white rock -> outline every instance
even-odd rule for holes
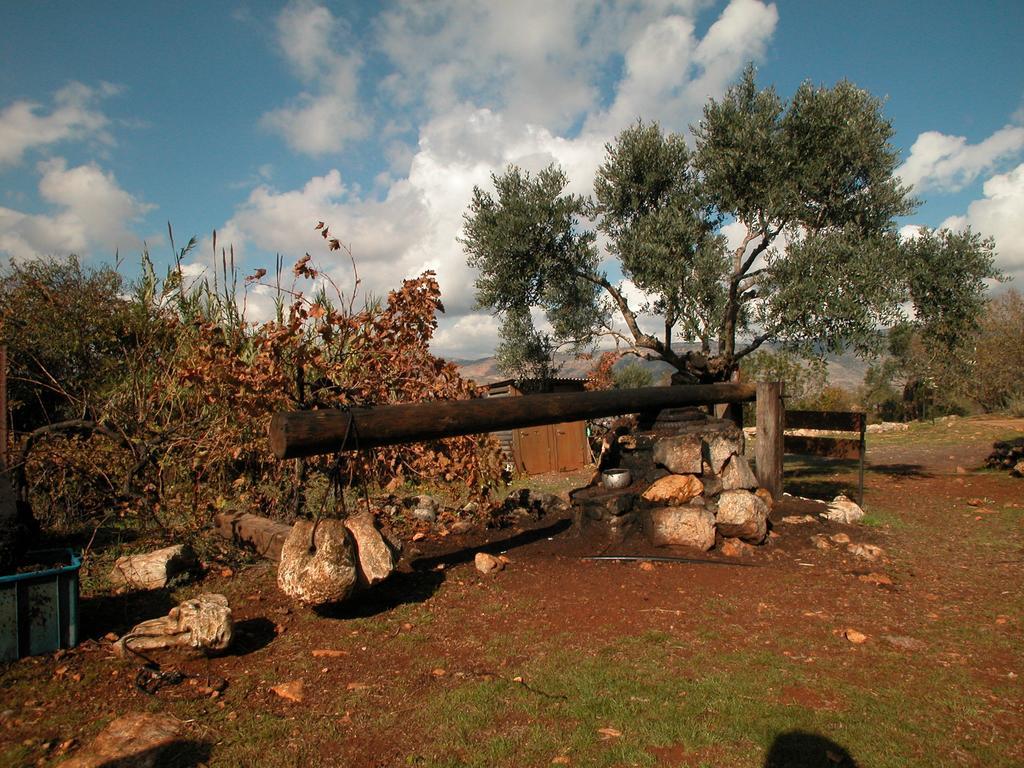
[[[743,454],[742,432],[736,429],[736,435],[728,434],[718,434],[711,437],[706,441],[706,457],[709,462],[714,473],[720,475],[731,456]]]
[[[504,568],[505,563],[499,558],[484,552],[476,552],[474,563],[477,570],[484,574],[500,571]]]
[[[138,713],[121,716],[110,723],[86,746],[61,765],[67,768],[101,768],[105,766],[132,766],[136,768],[153,768],[163,764],[164,751],[180,741],[184,726],[182,722],[167,714]]]
[[[365,510],[359,514],[350,516],[344,521],[344,525],[352,536],[355,544],[358,562],[358,581],[360,585],[367,588],[383,581],[394,571],[396,564],[395,553],[378,530],[373,514]]]
[[[666,507],[649,510],[643,515],[644,527],[650,542],[655,546],[688,546],[704,551],[711,549],[715,542],[715,518],[705,507],[684,506],[682,507]]]
[[[677,474],[697,474],[701,473],[702,449],[702,441],[700,435],[681,435],[659,438],[654,444],[652,456],[655,463],[663,466],[671,472]]]
[[[343,601],[353,593],[357,584],[357,556],[351,534],[340,520],[320,520],[316,525],[316,540],[312,542],[314,523],[310,521],[301,521],[295,524],[282,549],[278,573],[278,584],[284,593],[306,604],[314,606]]]
[[[112,584],[133,589],[147,590],[164,588],[174,576],[187,571],[195,564],[195,558],[188,545],[180,544],[147,553],[121,557],[117,559],[109,575]]]
[[[722,492],[719,498],[716,519],[717,528],[725,537],[735,537],[757,545],[763,541],[767,533],[767,520],[769,512],[767,505],[756,495],[746,490],[731,490]]]
[[[832,521],[847,524],[852,524],[860,521],[865,515],[863,509],[854,502],[845,496],[841,495],[836,497],[833,501],[829,503],[827,508],[824,512],[820,513],[822,517]]]
[[[884,549],[875,545],[859,543],[852,543],[847,546],[847,551],[853,555],[869,561],[876,561],[880,559],[884,556]]]
[[[142,622],[117,641],[114,648],[121,656],[131,651],[186,649],[207,652],[223,651],[229,647],[233,638],[233,623],[231,610],[225,597],[219,594],[205,593],[195,598],[184,601],[170,611],[167,616]]]
[[[724,490],[752,490],[758,487],[757,479],[744,456],[740,455],[733,455],[728,460],[721,474],[722,485]]]

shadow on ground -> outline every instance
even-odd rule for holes
[[[314,608],[315,613],[322,618],[341,619],[367,618],[385,613],[405,604],[421,603],[433,596],[444,582],[445,576],[444,571],[420,571],[404,572],[400,571],[394,573],[385,581],[368,590],[362,591],[343,603],[323,606]]]
[[[227,655],[243,656],[262,649],[271,643],[277,635],[274,622],[264,617],[257,617],[236,622],[234,626],[234,638]]]
[[[845,748],[828,738],[818,734],[799,731],[789,731],[776,736],[764,761],[763,768],[858,768],[858,764]]]
[[[572,525],[572,521],[566,517],[543,527],[522,532],[506,538],[429,557],[418,558],[411,562],[411,567],[418,570],[436,568],[439,564],[448,567],[472,561],[478,552],[493,554],[505,552],[565,533]]]
[[[79,613],[81,620],[80,638],[85,639],[99,639],[109,632],[122,636],[142,621],[166,615],[178,603],[172,599],[169,590],[152,590],[114,594],[107,594],[81,598]]]

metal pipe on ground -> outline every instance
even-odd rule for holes
[[[269,434],[272,451],[281,459],[376,447],[633,413],[652,412],[667,408],[746,402],[756,399],[756,385],[742,383],[721,383],[689,386],[650,387],[627,390],[541,394],[518,398],[435,401],[347,410],[331,409],[308,411],[278,412],[272,417]]]

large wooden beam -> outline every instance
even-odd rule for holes
[[[281,459],[398,444],[633,413],[648,412],[669,408],[749,401],[755,399],[755,384],[722,383],[690,386],[649,387],[638,389],[528,395],[515,398],[488,398],[454,401],[436,401],[361,409],[281,412],[273,416],[270,427],[270,442],[274,454]]]

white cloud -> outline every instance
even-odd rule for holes
[[[496,340],[494,319],[473,310],[475,277],[457,240],[474,185],[490,187],[489,175],[513,163],[534,172],[556,161],[570,179],[568,192],[589,194],[607,142],[639,115],[659,120],[670,130],[683,130],[698,117],[708,95],[720,95],[750,58],[759,56],[776,25],[776,7],[753,0],[732,0],[702,38],[695,33],[695,17],[704,0],[599,4],[575,0],[513,4],[448,0],[425,2],[408,0],[379,15],[375,28],[376,54],[383,54],[394,69],[377,91],[398,106],[404,126],[382,123],[390,169],[377,177],[373,193],[353,188],[339,170],[330,170],[296,189],[278,190],[266,183],[256,187],[219,232],[223,242],[234,241],[237,254],[278,251],[292,257],[309,250],[323,266],[335,263],[339,282],[347,279],[347,260],[334,262],[312,227],[317,220],[329,222],[333,234],[351,246],[365,290],[379,295],[428,268],[437,272],[447,313],[441,320],[433,348],[450,356],[473,357],[491,351]],[[326,73],[347,65],[354,79],[340,91],[355,93],[355,63],[336,54],[339,23],[327,10],[308,2],[291,4],[278,19],[279,41],[294,52],[288,61],[298,75],[322,86]],[[329,144],[334,134],[327,130],[321,135],[308,125],[288,141],[305,152]],[[311,105],[322,103],[321,94],[299,96]],[[417,130],[414,143],[398,136]]]
[[[1024,126],[1007,125],[977,144],[968,144],[966,137],[948,135],[935,131],[930,131],[920,134],[912,146],[910,156],[895,172],[906,183],[914,185],[916,191],[934,189],[945,192],[955,192],[974,182],[982,174],[993,169],[1002,161],[1020,154],[1024,149]]]
[[[142,241],[130,230],[130,226],[153,208],[121,188],[113,175],[93,163],[68,168],[65,159],[54,158],[37,165],[40,173],[39,191],[41,198],[54,209],[52,214],[29,214],[6,208],[0,208],[0,251],[16,259],[53,255],[64,256],[72,253],[83,255],[98,251],[112,257],[116,249],[129,250],[140,247]]]
[[[89,138],[109,144],[113,141],[106,130],[110,120],[96,107],[99,101],[118,92],[118,87],[108,83],[101,84],[99,88],[92,88],[77,82],[71,82],[54,95],[53,105],[48,114],[42,114],[43,106],[35,102],[23,100],[15,101],[0,111],[0,166],[19,163],[27,151],[64,141]]]
[[[281,135],[293,150],[314,156],[340,151],[347,142],[365,136],[369,128],[369,120],[358,101],[358,74],[362,61],[357,52],[341,54],[338,49],[352,49],[353,34],[347,26],[333,16],[327,8],[316,5],[310,0],[295,0],[283,9],[277,19],[277,40],[282,53],[297,75],[309,89],[299,94],[292,103],[264,114],[260,122],[265,128]]]
[[[948,218],[941,226],[960,231],[967,226],[983,235],[995,237],[997,255],[996,265],[1008,275],[1014,277],[1014,282],[1019,288],[1024,276],[1024,243],[1021,239],[1021,233],[1024,229],[1024,162],[1006,173],[996,175],[986,180],[983,186],[984,198],[970,202],[965,215]]]

